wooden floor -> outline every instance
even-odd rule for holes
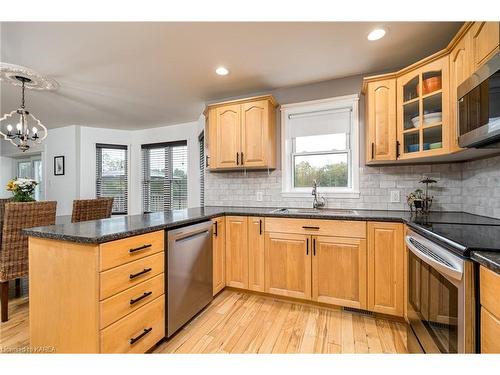
[[[223,290],[205,310],[168,341],[161,343],[153,352],[158,353],[406,353],[406,326],[402,323],[334,308],[326,308],[286,301],[280,299],[231,290]],[[28,297],[10,300],[10,321],[0,324],[0,353],[24,352],[29,345]]]

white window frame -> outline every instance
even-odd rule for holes
[[[349,95],[318,100],[289,104],[281,105],[281,123],[282,177],[282,196],[294,198],[311,198],[311,188],[293,188],[293,176],[294,172],[293,163],[293,141],[290,134],[289,116],[304,114],[315,112],[343,110],[350,110],[351,114],[350,135],[347,140],[350,144],[350,151],[348,154],[351,187],[319,187],[318,192],[328,198],[360,198],[359,185],[359,155],[360,151],[359,128],[359,114],[358,110],[359,102],[359,94]],[[334,151],[327,154],[338,152]]]

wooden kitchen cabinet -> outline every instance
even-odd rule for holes
[[[276,165],[276,108],[277,104],[274,98],[269,95],[255,97],[220,103],[210,104],[204,112],[208,120],[206,124],[205,132],[209,135],[207,144],[208,170],[212,171],[246,169],[274,169]]]
[[[367,120],[365,125],[367,138],[366,159],[367,163],[378,161],[387,161],[396,160],[396,78],[370,82],[367,84],[366,97],[366,112]]]
[[[263,292],[265,288],[264,279],[265,270],[264,267],[265,252],[264,251],[265,247],[264,230],[264,218],[260,217],[248,217],[248,257],[249,289],[255,291]]]
[[[225,242],[225,217],[220,217],[212,219],[213,227],[213,238],[212,242],[213,250],[213,294],[214,296],[222,290],[226,285],[226,281],[225,277],[226,271]]]
[[[300,234],[278,233],[266,232],[265,237],[265,292],[267,293],[303,299],[311,299],[311,236]]]
[[[482,266],[480,268],[480,300],[481,308],[480,333],[481,353],[500,353],[500,303],[498,297],[500,294],[500,275]]]
[[[474,23],[471,29],[472,49],[472,62],[474,70],[478,69],[483,64],[499,50],[500,35],[499,22],[474,22]]]
[[[398,316],[403,316],[404,311],[404,253],[405,249],[403,239],[403,224],[399,223],[377,222],[368,222],[368,253],[367,257],[368,261],[368,310],[381,313]]]
[[[314,301],[349,307],[361,309],[366,309],[367,300],[366,299],[367,286],[366,279],[366,239],[354,238],[319,236],[312,236],[312,298]]]
[[[226,264],[226,285],[229,286],[244,289],[248,289],[249,284],[248,263],[248,218],[244,216],[226,216],[225,230],[226,230],[225,236],[226,238],[225,244]]]

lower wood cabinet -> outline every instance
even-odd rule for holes
[[[226,257],[226,285],[229,286],[244,289],[248,289],[249,284],[248,261],[248,218],[244,216],[226,216],[225,221],[226,221],[225,226],[226,231],[225,235],[226,239],[226,247],[225,251]]]
[[[354,238],[319,236],[312,236],[312,298],[314,301],[362,309],[366,309],[366,294],[367,290],[366,275],[366,239]]]
[[[480,325],[480,337],[481,353],[500,353],[500,304],[499,300],[500,292],[500,274],[494,272],[482,266],[480,268],[480,302],[481,306]]]
[[[264,218],[258,217],[248,217],[248,257],[249,289],[255,291],[263,292],[265,288],[264,279],[265,281],[264,272],[265,274],[264,264],[265,254],[264,250],[265,246],[264,233]]]
[[[214,296],[223,289],[226,285],[226,267],[225,244],[225,217],[220,217],[212,219],[213,227],[213,238],[212,242],[213,252],[213,294]]]
[[[311,239],[309,235],[281,233],[268,233],[265,234],[265,292],[272,294],[304,299],[311,299]]]
[[[392,315],[403,316],[404,310],[404,253],[405,249],[403,239],[403,224],[399,223],[377,222],[368,222],[368,254],[367,258],[368,268],[367,278],[368,292],[367,308],[371,311]]]

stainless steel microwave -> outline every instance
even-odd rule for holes
[[[458,87],[457,93],[458,101],[458,114],[459,146],[467,148],[480,148],[487,147],[500,148],[500,53],[498,53],[493,57]]]

